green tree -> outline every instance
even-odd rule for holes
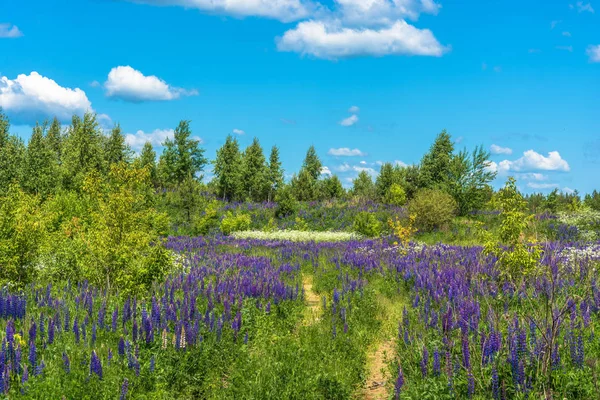
[[[0,107],[0,195],[6,192],[10,184],[15,181],[20,181],[22,174],[22,170],[25,154],[25,147],[21,139],[9,133],[10,125],[8,117],[4,114]]]
[[[149,177],[154,186],[158,186],[158,179],[156,161],[156,154],[151,143],[148,140],[144,145],[141,152],[135,161],[136,166],[142,168],[147,168],[149,172]]]
[[[370,175],[365,170],[359,172],[358,176],[353,181],[353,186],[351,190],[352,195],[361,199],[366,200],[373,200],[375,197],[375,186]]]
[[[429,151],[421,160],[420,171],[420,187],[427,188],[434,188],[445,187],[449,179],[451,165],[454,149],[454,145],[449,134],[444,129],[436,138]]]
[[[242,175],[242,185],[244,196],[248,199],[256,202],[261,201],[266,198],[268,181],[268,170],[265,157],[263,153],[263,149],[260,145],[259,140],[255,137],[251,145],[247,147],[243,155],[242,166],[243,164]]]
[[[489,185],[495,178],[497,173],[488,169],[490,152],[485,151],[482,146],[478,146],[471,154],[465,149],[452,158],[449,171],[449,177],[446,186],[447,192],[451,194],[457,203],[459,215],[465,215],[474,210],[482,209],[484,205],[488,200],[488,189]]]
[[[418,165],[403,166],[405,167],[398,166],[394,167],[398,170],[398,174],[401,184],[405,191],[407,199],[412,199],[415,195],[419,189],[420,179],[420,169]]]
[[[321,174],[322,164],[316,152],[315,146],[311,145],[308,150],[305,157],[302,167],[303,170],[306,170],[313,180],[318,180]]]
[[[64,187],[68,189],[80,189],[83,183],[84,177],[92,171],[100,172],[104,172],[103,139],[103,135],[96,118],[96,114],[86,113],[82,119],[77,116],[73,117],[71,126],[69,128],[64,142],[62,167]]]
[[[45,232],[44,220],[40,213],[40,204],[39,197],[27,194],[15,183],[11,183],[7,189],[6,194],[0,198],[0,266],[0,282],[15,284],[22,287],[31,282],[34,277],[40,248]]]
[[[313,201],[317,199],[318,195],[318,188],[317,183],[319,182],[315,179],[313,177],[307,169],[304,168],[300,170],[299,175],[294,175],[291,180],[291,186],[293,194],[296,199],[300,201]]]
[[[327,200],[332,199],[341,199],[346,195],[346,191],[343,187],[341,182],[337,175],[332,175],[320,181],[320,195],[321,199]]]
[[[130,163],[132,158],[132,152],[130,146],[125,142],[125,138],[122,133],[120,125],[116,124],[113,128],[109,137],[105,141],[104,153],[105,161],[107,166],[122,162]]]
[[[279,150],[277,146],[273,146],[270,153],[268,169],[268,201],[273,200],[277,191],[281,188],[284,183],[284,174],[279,157]]]
[[[63,137],[61,124],[57,118],[54,118],[48,129],[46,133],[46,141],[48,145],[55,155],[57,162],[60,166],[60,163],[62,156]]]
[[[394,167],[391,163],[383,163],[380,169],[380,172],[377,178],[375,183],[376,191],[377,196],[380,201],[384,201],[390,189],[393,184],[401,184],[402,180],[399,171],[399,169]]]
[[[233,200],[239,198],[242,186],[242,174],[241,165],[242,157],[240,153],[238,140],[231,135],[228,135],[224,144],[221,148],[217,150],[217,154],[216,158],[213,162],[214,167],[213,171],[215,176],[217,195],[224,200]]]
[[[204,156],[204,149],[199,147],[200,141],[190,137],[192,133],[188,121],[182,120],[175,130],[173,140],[167,138],[163,144],[164,149],[159,161],[158,170],[159,175],[165,186],[181,184],[188,176],[196,177],[201,180],[202,176],[197,177],[197,174],[203,171],[208,161]]]
[[[57,156],[44,135],[44,126],[36,125],[30,138],[26,152],[23,179],[23,186],[29,193],[38,194],[44,199],[48,196],[56,191],[59,181],[58,168],[59,166]]]
[[[397,183],[393,183],[390,187],[384,199],[384,203],[396,206],[403,206],[406,202],[406,193],[402,186]]]

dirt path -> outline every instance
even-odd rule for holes
[[[394,357],[395,350],[394,348],[394,340],[388,340],[378,343],[370,353],[367,360],[368,376],[366,384],[366,388],[363,389],[363,394],[362,398],[369,400],[379,400],[388,398],[388,390],[386,386],[388,381],[390,380],[388,368],[389,361]]]
[[[313,284],[313,277],[310,275],[308,275],[303,278],[303,285],[305,300],[307,306],[305,310],[303,321],[303,325],[310,325],[316,322],[320,319],[320,304],[321,298],[312,290]]]
[[[357,397],[368,400],[373,400],[388,399],[394,377],[390,377],[389,364],[396,356],[396,347],[397,330],[398,324],[402,317],[402,310],[405,304],[399,298],[391,299],[380,294],[377,299],[380,306],[380,313],[379,317],[382,323],[379,337],[367,353],[367,377],[365,385]]]

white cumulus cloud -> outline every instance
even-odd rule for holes
[[[492,154],[500,154],[511,155],[513,152],[514,151],[510,148],[506,147],[502,147],[498,145],[494,144],[493,143],[490,147],[490,150]]]
[[[125,140],[128,145],[137,150],[142,148],[146,142],[149,142],[155,147],[161,146],[163,142],[167,139],[172,139],[174,136],[174,129],[156,129],[153,131],[147,133],[141,130],[139,130],[133,134],[129,133],[125,135]]]
[[[28,75],[20,74],[13,81],[5,76],[0,77],[0,105],[15,123],[31,124],[47,118],[56,117],[62,121],[69,121],[74,114],[80,115],[88,111],[93,111],[91,104],[84,91],[78,88],[69,88],[63,87],[53,80],[33,71]]]
[[[561,157],[558,151],[553,151],[548,153],[548,156],[544,156],[532,150],[524,151],[523,157],[513,161],[507,160],[502,161],[497,165],[498,170],[506,172],[511,171],[519,172],[524,171],[542,170],[547,171],[570,171],[570,167],[567,161]]]
[[[586,52],[591,62],[598,63],[600,62],[600,45],[591,45],[587,48]]]
[[[397,21],[391,25],[379,29],[363,28],[349,28],[342,25],[339,21],[328,22],[311,20],[299,23],[294,29],[289,30],[281,37],[277,39],[277,46],[279,51],[289,51],[326,59],[335,59],[349,57],[366,56],[406,55],[439,56],[444,54],[448,49],[441,45],[429,29],[419,29],[402,20]]]
[[[578,12],[587,12],[594,13],[595,11],[592,6],[591,3],[585,3],[582,1],[578,1],[576,4],[576,5]]]
[[[330,169],[326,166],[323,166],[321,169],[321,174],[326,175],[332,175],[332,173]]]
[[[535,189],[549,189],[558,188],[560,185],[557,183],[542,183],[530,182],[526,185],[530,188]]]
[[[305,18],[311,15],[319,8],[318,4],[308,0],[129,0],[130,2],[161,6],[180,6],[186,8],[197,9],[209,13],[214,14],[231,16],[240,18],[249,16],[269,18],[279,20],[283,22],[290,22]]]
[[[16,25],[12,25],[8,23],[0,23],[0,38],[17,38],[23,36],[23,34]]]
[[[345,148],[330,148],[328,152],[329,155],[338,156],[349,156],[347,157],[356,156],[364,156],[365,154],[360,150],[356,148],[355,149]]]
[[[340,121],[340,125],[347,127],[356,124],[359,120],[358,116],[356,115],[351,115],[351,116]]]
[[[240,129],[236,129],[238,128],[232,130],[233,133],[239,135],[244,135],[245,133],[245,131]]]
[[[359,113],[360,109],[358,106],[351,106],[348,111],[350,113],[355,114]]]
[[[413,19],[417,19],[420,13],[437,14],[441,6],[431,0],[334,0],[338,8],[336,14],[348,24],[373,25],[388,25],[399,19],[408,18]]]
[[[530,181],[544,181],[548,179],[548,176],[540,173],[522,173],[517,175],[518,178]]]
[[[161,79],[153,75],[147,76],[130,66],[120,66],[112,68],[108,75],[108,79],[104,84],[107,96],[132,102],[173,100],[185,96],[197,95],[199,93],[195,90],[188,90],[171,86]]]

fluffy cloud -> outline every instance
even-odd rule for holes
[[[403,162],[404,161],[398,160],[394,160],[393,164],[396,166],[399,166],[403,168],[406,167],[408,167],[408,164]]]
[[[62,121],[69,121],[73,114],[80,115],[87,111],[93,111],[91,104],[84,91],[78,88],[73,89],[60,86],[57,82],[34,71],[28,75],[22,74],[18,75],[16,79],[12,80],[4,76],[0,77],[0,105],[9,116],[16,123],[31,124],[41,120],[55,116]]]
[[[538,170],[551,171],[569,171],[570,169],[569,164],[560,156],[559,152],[555,151],[549,152],[547,158],[533,150],[529,150],[523,153],[523,157],[513,161],[507,160],[501,161],[497,166],[497,170],[504,172],[513,171],[517,172]]]
[[[407,18],[416,19],[422,13],[437,14],[441,6],[432,0],[335,0],[336,5],[338,6],[337,15],[349,24],[372,25],[389,25],[399,19]]]
[[[586,53],[589,57],[590,62],[599,63],[600,61],[600,45],[591,45],[587,47]]]
[[[351,116],[340,121],[340,125],[344,126],[346,127],[351,126],[357,123],[359,119],[357,115],[351,115]]]
[[[149,142],[155,147],[161,146],[163,142],[167,139],[172,139],[174,136],[174,129],[157,129],[153,131],[146,134],[143,130],[139,130],[134,134],[126,134],[125,139],[126,143],[134,149],[138,150],[142,148],[146,142]]]
[[[355,149],[345,148],[330,148],[328,152],[329,155],[338,156],[349,156],[347,157],[356,156],[363,156],[366,154],[356,148]]]
[[[197,90],[187,90],[170,86],[166,82],[155,76],[147,76],[129,66],[120,66],[112,68],[108,75],[108,79],[104,84],[107,96],[133,102],[171,100],[177,99],[182,96],[189,96],[198,94]]]
[[[495,173],[498,172],[498,164],[495,162],[491,161],[487,161],[486,163],[485,170],[491,172]]]
[[[305,55],[311,55],[318,58],[331,59],[360,56],[411,55],[432,56],[441,56],[448,50],[439,43],[430,30],[426,29],[419,29],[402,20],[397,21],[389,26],[378,29],[347,28],[338,21],[316,21],[312,20],[299,23],[294,29],[289,30],[281,37],[277,39],[278,50],[295,52]]]
[[[0,38],[17,38],[23,36],[23,34],[16,25],[12,25],[7,23],[0,23]]]
[[[323,166],[321,169],[321,174],[324,175],[332,175],[332,173],[330,169],[326,166]]]
[[[235,134],[240,135],[244,135],[245,133],[245,131],[240,129],[234,129],[231,131]]]
[[[363,171],[367,172],[368,173],[373,176],[377,175],[377,171],[370,167],[361,166],[364,165],[361,161],[361,165],[351,165],[347,163],[344,163],[336,167],[335,168],[336,171],[341,172],[355,172],[359,173]]]
[[[355,114],[359,113],[360,109],[358,106],[351,106],[348,111],[350,113]]]
[[[490,150],[492,154],[500,154],[511,155],[513,152],[514,151],[510,148],[506,147],[502,147],[498,145],[494,144],[493,143],[490,147]]]
[[[208,13],[233,16],[239,18],[251,16],[269,18],[279,20],[283,22],[290,22],[305,18],[313,14],[320,8],[319,5],[308,0],[129,0],[130,2],[161,6],[179,6],[187,8],[197,9]]]

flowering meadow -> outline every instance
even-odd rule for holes
[[[411,245],[407,250],[384,240],[358,240],[334,243],[297,242],[219,237],[170,237],[164,246],[178,255],[177,270],[142,296],[108,293],[84,283],[30,288],[23,291],[0,293],[0,322],[2,346],[0,356],[0,391],[10,398],[126,399],[130,398],[335,399],[370,397],[369,355],[384,341],[390,341],[392,351],[383,358],[385,382],[380,382],[382,398],[421,399],[457,399],[594,398],[599,392],[597,379],[600,342],[595,335],[600,307],[600,290],[597,285],[600,245],[550,243],[543,246],[540,272],[524,281],[522,286],[498,285],[496,260],[477,247]]]

